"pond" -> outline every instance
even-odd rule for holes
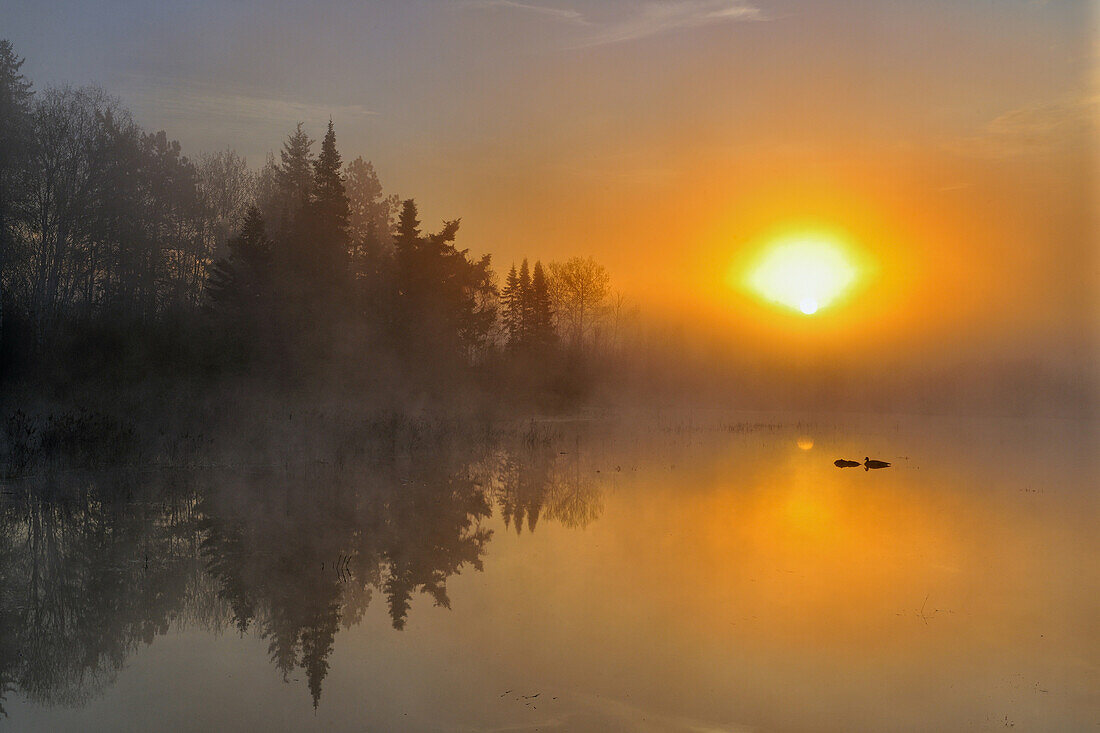
[[[173,468],[125,465],[92,472],[54,470],[5,484],[0,511],[0,670],[6,726],[19,730],[385,730],[440,731],[628,730],[663,731],[1093,730],[1100,724],[1100,513],[1094,426],[1068,421],[673,412],[590,420],[544,420],[510,426],[428,430],[399,444],[363,445],[327,460],[212,460]],[[889,461],[886,469],[837,468],[835,459]]]

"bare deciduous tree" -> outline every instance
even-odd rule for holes
[[[610,278],[607,269],[590,257],[573,257],[563,263],[555,262],[550,264],[550,283],[559,325],[563,329],[566,340],[576,346],[580,345],[593,333],[605,308],[609,292]]]

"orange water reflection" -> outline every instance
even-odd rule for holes
[[[546,528],[553,549],[539,575],[555,582],[529,587],[540,608],[528,610],[553,626],[548,648],[530,651],[547,676],[623,698],[646,699],[648,712],[681,718],[780,730],[984,729],[1009,725],[1068,730],[1089,724],[1100,710],[1098,609],[1100,545],[1094,531],[1098,505],[1082,474],[1021,468],[1027,453],[973,456],[974,443],[952,446],[934,434],[923,438],[873,438],[896,467],[876,472],[832,467],[834,457],[863,455],[859,439],[820,437],[814,451],[803,451],[789,438],[735,440],[718,434],[707,444],[650,458],[609,494],[602,519],[579,542]],[[614,681],[592,671],[617,669]]]

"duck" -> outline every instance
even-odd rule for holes
[[[878,460],[872,460],[865,456],[864,464],[865,470],[886,468],[890,466],[890,463]]]
[[[853,461],[842,459],[838,459],[834,461],[834,465],[839,468],[852,467],[856,467],[862,465],[857,461]]]

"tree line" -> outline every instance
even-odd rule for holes
[[[422,226],[416,201],[385,192],[372,163],[359,157],[344,165],[331,119],[318,147],[301,123],[257,172],[231,149],[190,158],[164,132],[145,132],[118,101],[95,87],[53,87],[37,92],[21,71],[22,63],[9,42],[0,40],[0,362],[6,376],[41,372],[44,363],[79,365],[95,374],[96,367],[122,363],[136,374],[164,369],[211,372],[267,365],[299,378],[342,361],[387,363],[406,378],[428,383],[481,370],[499,376],[540,369],[539,388],[556,388],[579,377],[605,344],[610,292],[608,271],[590,258],[512,266],[500,287],[488,254],[478,258],[456,244],[460,220],[447,220],[435,231]]]

